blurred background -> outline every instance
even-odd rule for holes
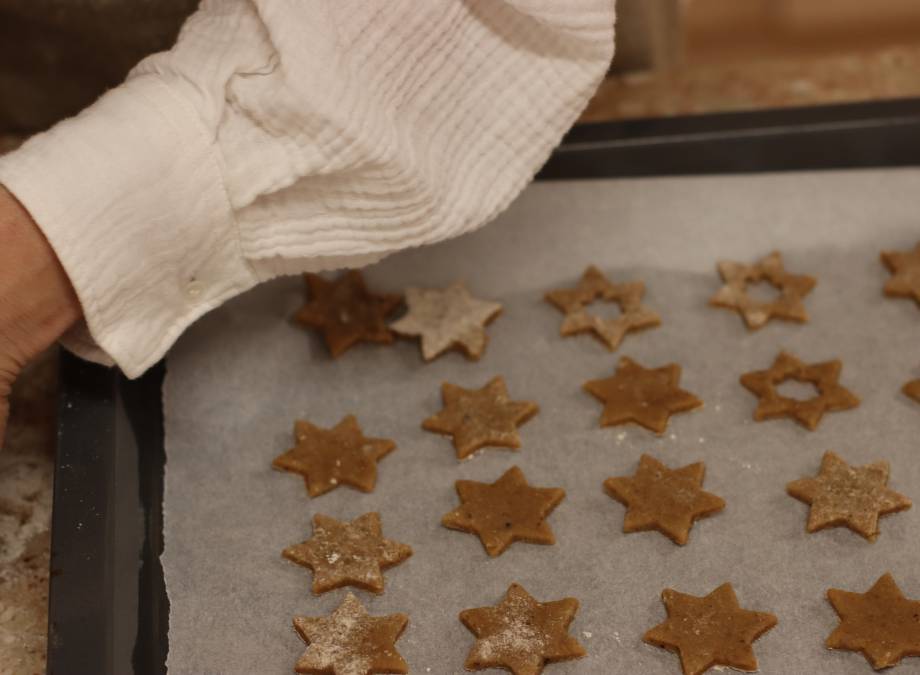
[[[618,0],[617,55],[607,78],[583,116],[585,122],[775,108],[920,96],[920,2],[913,0]],[[183,20],[197,5],[199,0],[0,0],[0,153],[14,148],[23,138],[81,110],[109,87],[117,85],[138,59],[171,45]],[[6,447],[0,454],[0,674],[31,675],[45,672],[51,490],[53,466],[56,354],[52,351],[17,384]]]

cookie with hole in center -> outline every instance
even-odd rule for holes
[[[791,354],[780,352],[769,369],[742,374],[740,383],[759,398],[753,417],[757,421],[785,417],[789,417],[808,429],[813,431],[826,413],[850,409],[859,405],[860,401],[851,391],[839,384],[842,365],[840,359],[807,365]],[[776,387],[789,380],[813,384],[818,394],[810,399],[801,400],[781,395]]]
[[[780,252],[773,252],[752,265],[729,261],[719,261],[718,270],[724,284],[710,300],[710,305],[738,311],[749,329],[758,329],[774,318],[803,323],[809,319],[802,300],[816,285],[815,278],[805,275],[796,275],[786,272]],[[767,282],[779,295],[766,302],[750,297],[749,286]]]

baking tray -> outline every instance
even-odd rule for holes
[[[48,672],[57,675],[149,675],[165,673],[169,610],[159,558],[162,548],[162,511],[164,453],[161,396],[164,367],[161,363],[133,382],[116,371],[89,364],[67,354],[62,357],[58,448],[54,487],[49,615]],[[592,124],[574,128],[540,172],[537,179],[548,180],[905,166],[920,165],[920,98],[869,103]]]

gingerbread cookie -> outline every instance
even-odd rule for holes
[[[384,592],[383,570],[398,564],[412,555],[412,549],[407,545],[383,538],[379,513],[369,512],[349,522],[343,522],[322,514],[313,515],[313,536],[303,543],[285,548],[281,555],[297,564],[310,568],[313,572],[312,593],[319,594],[348,585],[377,593]]]
[[[766,370],[749,372],[741,376],[740,381],[743,386],[760,398],[753,418],[758,421],[788,416],[809,430],[814,430],[826,412],[839,411],[856,407],[861,402],[855,395],[838,382],[843,365],[838,359],[814,364],[805,364],[794,356],[781,351],[771,366]],[[783,396],[777,392],[776,387],[787,380],[810,383],[817,389],[818,395],[810,399],[800,400]]]
[[[777,624],[777,618],[772,614],[741,609],[730,582],[720,586],[705,597],[690,596],[670,589],[663,590],[661,597],[667,611],[668,619],[647,632],[643,638],[645,642],[674,651],[679,654],[684,675],[698,675],[716,666],[725,666],[744,671],[755,671],[759,668],[751,643]]]
[[[465,459],[483,446],[496,446],[516,449],[520,447],[520,439],[517,429],[518,425],[530,419],[539,409],[536,403],[529,401],[515,401],[510,399],[504,379],[498,375],[480,389],[470,390],[448,383],[442,383],[443,410],[423,421],[422,426],[426,430],[451,436],[458,459]]]
[[[806,531],[812,532],[831,527],[844,526],[873,542],[879,534],[878,521],[880,516],[910,508],[911,502],[908,498],[888,488],[889,464],[883,460],[859,467],[852,467],[833,452],[827,452],[823,457],[819,474],[815,477],[799,479],[788,484],[787,491],[791,496],[811,506]]]
[[[399,335],[419,338],[423,357],[427,362],[451,349],[460,349],[469,359],[477,360],[483,355],[488,339],[484,327],[501,313],[502,307],[499,303],[482,300],[472,297],[463,284],[457,281],[443,290],[410,288],[406,290],[407,315],[391,324],[390,328]]]
[[[302,420],[295,421],[295,446],[273,460],[272,467],[302,475],[310,497],[316,497],[345,484],[365,492],[371,492],[376,484],[377,462],[396,448],[395,443],[389,439],[365,437],[354,415],[347,415],[333,429],[324,429]]]
[[[719,261],[718,269],[724,285],[710,300],[711,305],[735,310],[741,315],[749,329],[759,329],[773,318],[802,322],[808,321],[808,317],[803,304],[803,297],[809,293],[816,284],[816,280],[811,276],[789,274],[785,269],[780,252],[773,252],[752,265],[726,261]],[[749,285],[763,282],[769,283],[780,295],[769,302],[754,300],[748,293]]]
[[[643,306],[641,300],[645,290],[644,284],[640,281],[618,284],[611,283],[593,264],[587,268],[578,284],[574,288],[553,290],[545,294],[545,299],[565,314],[560,330],[561,336],[566,336],[590,332],[613,352],[627,333],[657,326],[661,323],[659,315]],[[598,301],[616,302],[622,313],[615,318],[606,319],[589,312],[587,307]]]
[[[920,379],[907,382],[902,388],[903,393],[918,403],[920,403]]]
[[[896,297],[912,298],[920,306],[920,243],[913,250],[905,251],[889,251],[881,253],[881,260],[893,276],[885,283],[884,292],[887,296]]]
[[[504,552],[513,542],[518,541],[550,545],[555,543],[555,536],[545,520],[565,496],[565,491],[559,488],[536,488],[529,485],[522,471],[516,466],[508,470],[496,481],[490,484],[467,480],[457,480],[455,486],[462,504],[442,518],[442,524],[446,527],[476,534],[489,556],[497,556]]]
[[[686,545],[690,530],[695,520],[712,515],[726,507],[723,499],[701,489],[705,470],[704,464],[700,462],[672,470],[649,455],[642,454],[637,472],[633,476],[612,477],[603,482],[608,495],[627,506],[623,529],[626,533],[642,531],[657,530],[679,545]]]
[[[886,572],[866,593],[857,593],[836,589],[828,589],[827,595],[828,600],[840,618],[840,623],[827,639],[826,644],[827,648],[861,652],[876,671],[896,665],[906,656],[920,656],[920,602],[905,598],[891,574]]]
[[[498,605],[465,610],[460,615],[460,621],[477,637],[465,663],[466,669],[475,671],[496,668],[507,669],[515,675],[539,675],[548,663],[576,659],[585,655],[585,651],[578,641],[567,632],[579,606],[578,600],[570,598],[543,603],[537,601],[520,585],[512,584]]]
[[[600,423],[603,427],[633,422],[659,434],[663,433],[672,414],[688,411],[703,405],[701,400],[678,386],[682,370],[678,364],[668,364],[659,368],[647,369],[626,356],[619,360],[614,376],[608,378],[586,382],[583,388],[605,404]]]
[[[341,605],[328,617],[295,617],[294,622],[295,630],[308,645],[307,649],[295,666],[295,673],[314,675],[342,675],[405,674],[409,672],[407,664],[397,650],[395,644],[408,623],[408,618],[404,613],[378,617],[370,616],[360,602],[352,593],[348,593]]]
[[[337,358],[355,344],[362,341],[388,344],[394,341],[393,333],[386,327],[386,317],[394,311],[401,301],[400,295],[372,293],[367,289],[360,271],[352,270],[331,282],[316,274],[306,274],[305,278],[309,292],[309,300],[296,314],[294,318],[298,323],[321,331],[332,356]]]

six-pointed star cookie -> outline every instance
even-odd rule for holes
[[[907,382],[902,389],[903,393],[920,404],[920,379]]]
[[[691,410],[703,404],[701,400],[678,386],[682,369],[675,363],[648,370],[628,357],[621,357],[614,375],[608,378],[589,381],[583,385],[586,390],[605,404],[600,423],[602,427],[634,422],[659,434],[663,433],[672,414]]]
[[[295,617],[293,626],[308,646],[305,652],[295,665],[295,672],[313,675],[368,675],[381,673],[402,674],[408,673],[408,665],[397,650],[395,644],[408,623],[408,618],[404,613],[378,617],[370,616],[355,596],[349,592],[340,606],[328,617]]]
[[[420,337],[423,358],[428,361],[453,348],[459,349],[470,359],[479,359],[485,349],[488,338],[484,327],[501,312],[502,306],[498,303],[473,298],[461,282],[456,282],[443,290],[410,288],[406,290],[407,315],[389,325],[391,329],[399,335]]]
[[[367,289],[361,273],[353,269],[331,282],[316,274],[306,274],[305,278],[309,292],[309,300],[295,315],[295,321],[305,326],[321,330],[332,357],[338,357],[359,341],[382,343],[391,343],[395,337],[386,325],[386,317],[395,310],[401,301],[401,296],[390,294],[375,295]]]
[[[772,614],[745,610],[740,607],[731,584],[725,583],[704,597],[691,596],[669,589],[664,590],[661,597],[667,611],[668,619],[647,632],[643,639],[649,643],[679,653],[684,675],[699,675],[714,666],[725,666],[745,671],[756,671],[758,666],[752,647],[752,642],[776,625],[778,619]]]
[[[585,651],[578,641],[567,632],[579,606],[577,599],[569,598],[543,603],[538,602],[522,587],[516,583],[511,585],[498,605],[465,610],[460,613],[460,621],[477,637],[464,666],[469,670],[480,670],[498,668],[509,670],[515,675],[539,675],[548,663],[580,658],[585,655]]]
[[[547,292],[544,298],[565,314],[560,331],[561,335],[566,336],[587,332],[591,332],[612,351],[618,347],[626,333],[660,325],[659,315],[643,306],[641,300],[645,290],[644,284],[640,281],[618,284],[613,284],[595,266],[589,266],[576,286],[570,289],[559,289]],[[615,318],[606,319],[588,312],[587,307],[599,300],[618,303],[621,314]]]
[[[885,284],[884,291],[887,296],[912,298],[920,305],[920,242],[913,250],[900,252],[896,251],[881,252],[881,260],[893,276]]]
[[[545,520],[565,496],[565,491],[559,488],[536,488],[529,485],[522,471],[516,466],[508,470],[496,481],[490,484],[467,480],[459,480],[454,484],[462,504],[442,518],[442,524],[446,527],[476,534],[489,556],[500,556],[515,540],[541,544],[555,544],[555,537]]]
[[[879,533],[878,522],[879,516],[909,509],[912,503],[908,498],[888,488],[889,464],[883,460],[859,467],[852,467],[833,452],[827,452],[823,457],[819,474],[815,477],[799,479],[788,484],[787,491],[793,497],[811,505],[807,528],[808,533],[831,527],[845,526],[873,542]]]
[[[480,389],[468,390],[449,383],[442,383],[443,410],[423,421],[422,426],[426,430],[452,436],[458,459],[465,459],[481,447],[492,446],[515,448],[521,447],[517,426],[526,421],[538,412],[537,404],[530,401],[514,401],[509,399],[506,385],[502,376],[497,376]]]
[[[753,418],[758,421],[788,416],[810,430],[814,430],[826,412],[845,410],[858,406],[860,402],[856,396],[838,383],[842,365],[838,359],[814,364],[805,364],[794,356],[781,351],[769,369],[744,373],[739,380],[743,386],[760,398]],[[810,383],[817,389],[818,395],[810,399],[800,400],[780,395],[775,387],[788,380]]]
[[[324,429],[302,420],[295,421],[295,446],[273,460],[272,467],[303,475],[309,496],[314,497],[324,494],[342,484],[346,484],[365,492],[373,491],[376,481],[378,461],[395,449],[395,444],[391,439],[371,438],[365,437],[354,415],[347,415],[333,429]]]
[[[700,462],[673,470],[648,455],[642,454],[636,475],[629,477],[610,477],[603,484],[610,496],[628,507],[623,528],[626,533],[640,531],[657,530],[681,546],[687,543],[689,532],[695,520],[711,515],[724,509],[725,503],[723,499],[701,489],[706,467]]]
[[[322,514],[313,515],[313,536],[303,543],[283,549],[282,556],[313,571],[312,592],[319,594],[348,585],[379,593],[385,588],[382,570],[400,563],[412,555],[412,549],[407,545],[383,538],[379,513],[369,512],[349,522],[343,522]]]
[[[786,273],[780,253],[774,252],[752,265],[720,260],[717,267],[725,285],[709,300],[711,305],[735,310],[742,316],[749,329],[757,329],[765,325],[772,317],[800,322],[808,321],[808,317],[803,304],[803,297],[811,291],[817,282],[813,277],[802,275],[794,275]],[[768,302],[756,300],[748,295],[748,285],[766,282],[778,291],[779,296]]]
[[[865,593],[857,593],[836,589],[829,589],[826,596],[841,620],[839,625],[826,640],[827,648],[862,652],[874,669],[878,670],[896,665],[906,656],[920,656],[920,602],[905,598],[890,573],[886,573]]]

